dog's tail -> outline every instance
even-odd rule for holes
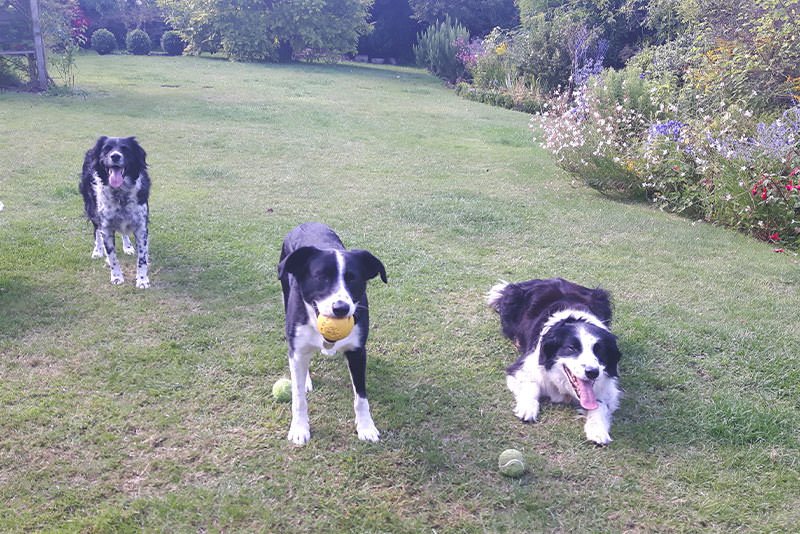
[[[492,308],[499,313],[501,301],[504,291],[509,284],[509,283],[501,279],[498,283],[493,286],[485,296],[485,300],[487,305]]]

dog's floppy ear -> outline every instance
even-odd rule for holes
[[[609,333],[606,341],[602,342],[602,352],[599,358],[605,367],[605,371],[609,376],[616,377],[618,376],[618,363],[621,358],[621,353],[619,350],[617,343],[617,336]]]
[[[350,251],[359,261],[365,270],[365,276],[367,280],[379,275],[381,279],[384,283],[388,283],[384,266],[380,260],[368,251],[358,249],[354,249]]]
[[[591,297],[589,305],[590,309],[603,323],[607,328],[611,328],[611,319],[612,313],[609,295],[608,291],[598,288],[591,291]]]
[[[136,140],[135,137],[130,137],[126,139],[130,144],[130,145],[137,153],[137,158],[140,163],[142,168],[147,169],[146,158],[146,152]]]
[[[307,264],[308,260],[315,254],[319,253],[321,251],[317,247],[309,246],[305,246],[297,249],[280,261],[277,267],[278,274],[278,278],[282,280],[288,274],[296,275],[303,266]]]
[[[96,172],[101,176],[107,176],[107,173],[104,167],[100,163],[100,156],[102,148],[108,138],[107,136],[100,136],[93,147],[86,152],[85,158],[84,167]]]
[[[555,361],[555,356],[564,341],[562,332],[557,328],[552,328],[541,338],[541,345],[539,357],[539,363],[549,369]]]

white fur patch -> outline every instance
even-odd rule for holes
[[[548,371],[539,361],[542,337],[557,323],[570,318],[578,319],[607,330],[599,319],[588,313],[572,310],[565,310],[555,314],[549,318],[542,330],[535,350],[525,356],[522,366],[506,378],[507,386],[514,395],[516,403],[514,410],[514,415],[525,421],[536,421],[539,410],[539,399],[546,397],[553,402],[566,402],[577,397],[561,365],[567,365],[572,373],[580,379],[587,379],[586,368],[596,368],[600,372],[594,383],[594,392],[598,402],[598,408],[587,411],[587,419],[584,428],[587,439],[603,446],[612,441],[609,433],[613,412],[618,408],[621,393],[617,386],[617,379],[606,374],[604,368],[592,350],[597,338],[580,325],[576,326],[582,349],[577,358],[560,358]]]
[[[334,304],[341,302],[346,303],[349,307],[348,313],[344,316],[351,316],[355,311],[355,304],[346,287],[344,279],[345,263],[343,254],[339,251],[335,251],[337,263],[337,278],[332,290],[331,294],[315,303],[320,314],[331,317],[337,316],[333,311]]]
[[[485,301],[487,305],[499,311],[498,307],[504,291],[509,284],[509,283],[501,279],[498,283],[493,286],[485,296]]]

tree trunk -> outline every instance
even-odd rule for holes
[[[292,61],[293,52],[293,48],[288,40],[281,40],[279,47],[279,62],[283,63],[287,63]]]
[[[45,51],[39,17],[39,5],[38,0],[30,0],[31,15],[35,55],[36,56],[37,86],[40,91],[47,91],[48,77],[46,68]]]

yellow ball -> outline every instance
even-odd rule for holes
[[[344,318],[337,318],[326,316],[319,314],[317,321],[318,329],[321,335],[326,339],[330,341],[337,341],[343,339],[349,335],[354,326],[354,318],[351,316]]]

